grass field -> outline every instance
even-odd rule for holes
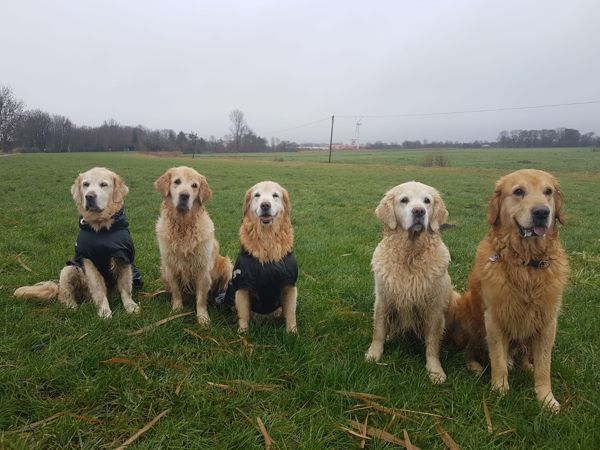
[[[446,448],[436,428],[436,421],[463,448],[485,449],[508,448],[600,449],[600,356],[598,352],[600,288],[600,153],[589,149],[447,150],[449,167],[427,168],[419,166],[427,152],[388,152],[334,153],[334,164],[325,164],[327,153],[266,154],[244,159],[237,157],[158,158],[134,154],[17,155],[0,158],[0,327],[0,448],[115,448],[163,411],[169,412],[132,445],[138,448],[264,448],[264,441],[255,424],[259,416],[278,448],[357,448],[360,441],[340,428],[352,420],[365,421],[402,438],[405,429],[414,445],[424,449]],[[369,261],[383,230],[372,213],[386,189],[414,178],[440,189],[455,227],[443,233],[453,258],[448,272],[458,290],[464,289],[477,244],[486,231],[486,206],[495,178],[523,166],[547,169],[558,177],[565,193],[567,221],[560,234],[572,267],[553,355],[553,389],[563,408],[557,417],[542,410],[536,401],[531,377],[519,371],[510,372],[511,392],[500,398],[489,391],[489,371],[479,378],[468,372],[458,351],[444,344],[441,357],[449,380],[441,387],[431,386],[425,371],[422,344],[408,340],[388,343],[380,365],[366,363],[363,356],[370,342],[373,284]],[[139,316],[127,316],[115,294],[109,299],[114,312],[112,320],[100,320],[89,302],[73,312],[57,304],[16,300],[11,296],[15,287],[57,277],[64,262],[71,257],[78,226],[69,188],[77,173],[95,165],[107,166],[122,175],[131,189],[125,206],[137,251],[136,262],[145,279],[144,293],[159,290],[159,254],[153,231],[161,200],[151,184],[167,167],[186,164],[207,176],[215,195],[208,207],[223,252],[235,259],[243,193],[262,178],[280,181],[291,193],[296,238],[295,253],[300,267],[298,320],[299,337],[287,336],[281,322],[253,322],[246,340],[239,340],[234,315],[211,309],[212,327],[201,330],[190,315],[133,337],[129,333],[171,315],[167,295],[145,299],[140,291],[134,296],[143,308]],[[404,409],[441,416],[404,412],[392,419],[391,410],[379,410],[335,391],[364,392],[384,397],[376,402],[396,411]],[[365,448],[383,449],[395,447],[378,439],[368,440]],[[487,429],[483,405],[487,405],[493,431]],[[110,363],[111,358],[123,358],[128,363]]]

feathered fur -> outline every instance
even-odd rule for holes
[[[478,352],[489,353],[492,372],[492,387],[502,393],[508,390],[508,368],[515,350],[519,349],[521,367],[534,371],[537,399],[556,412],[560,406],[552,394],[550,382],[550,357],[556,334],[556,325],[569,272],[567,256],[560,242],[556,222],[564,222],[562,191],[556,179],[548,173],[537,170],[519,170],[497,180],[488,209],[488,218],[491,228],[477,248],[475,260],[469,279],[469,291],[453,301],[448,312],[449,335],[456,344],[466,349],[470,367],[480,370],[481,366],[473,359]],[[547,208],[550,214],[546,233],[540,236],[522,237],[519,227],[529,227],[519,223],[527,218],[535,208]],[[527,265],[533,261],[545,261],[550,264],[545,269]]]

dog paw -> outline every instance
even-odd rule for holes
[[[298,333],[296,325],[292,325],[294,326],[286,326],[286,332],[290,334],[297,335]]]
[[[383,351],[372,347],[374,346],[372,345],[369,349],[365,355],[365,360],[371,362],[376,362],[380,360]]]
[[[561,408],[560,404],[555,398],[551,392],[543,401],[543,407],[547,409],[551,412],[555,414],[559,413]]]
[[[509,385],[507,381],[506,380],[502,380],[500,381],[492,381],[492,391],[493,391],[502,396],[509,392]]]
[[[197,321],[200,326],[206,327],[210,325],[210,318],[207,313],[199,313],[197,316]]]
[[[112,312],[109,307],[102,307],[98,309],[98,316],[101,318],[107,319],[112,317]]]
[[[240,334],[245,334],[247,333],[249,329],[248,326],[239,326],[237,330],[237,333]]]
[[[440,385],[444,383],[446,381],[447,377],[444,371],[442,370],[440,371],[429,371],[428,373],[430,380],[433,385]]]
[[[467,364],[467,368],[473,372],[477,375],[481,375],[482,374],[484,370],[480,363],[476,361],[468,361]]]
[[[180,312],[183,310],[183,304],[173,304],[171,308],[171,312],[175,313]]]
[[[138,314],[140,311],[140,306],[134,302],[124,305],[126,311],[130,314]]]

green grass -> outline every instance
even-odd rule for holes
[[[355,409],[359,402],[333,392],[339,390],[367,392],[385,397],[382,404],[442,415],[441,424],[463,448],[600,448],[600,357],[597,352],[600,293],[600,176],[600,153],[584,149],[447,151],[450,167],[424,168],[419,165],[425,155],[439,151],[334,153],[334,165],[323,164],[327,153],[278,154],[284,162],[273,161],[274,154],[253,155],[249,159],[214,157],[162,159],[133,154],[18,155],[0,158],[0,303],[2,310],[0,348],[0,448],[114,448],[166,408],[170,412],[133,445],[138,448],[265,448],[259,432],[245,417],[261,417],[279,448],[356,448],[357,442],[338,427],[350,419],[364,420],[368,410]],[[496,177],[522,166],[550,170],[560,179],[566,198],[567,222],[560,235],[570,257],[571,275],[564,302],[553,359],[553,389],[564,408],[557,417],[543,411],[535,400],[532,377],[518,371],[510,372],[511,392],[501,399],[489,391],[489,371],[479,378],[469,373],[458,351],[444,344],[441,357],[449,380],[441,387],[430,386],[424,367],[423,345],[406,339],[387,344],[381,366],[362,360],[371,338],[372,278],[369,261],[383,229],[371,213],[387,188],[414,178],[440,189],[456,227],[443,233],[452,256],[449,272],[459,291],[465,286],[476,246],[486,230],[486,204]],[[286,335],[281,322],[253,322],[247,339],[254,347],[246,348],[237,336],[235,316],[210,308],[212,323],[208,330],[199,329],[191,315],[135,337],[128,333],[170,315],[167,295],[145,300],[138,291],[134,298],[142,304],[141,316],[127,316],[115,294],[110,299],[114,314],[111,320],[100,320],[89,302],[73,312],[57,304],[16,300],[11,296],[15,287],[57,277],[64,261],[71,257],[78,226],[69,188],[77,173],[95,165],[105,165],[121,174],[130,188],[126,208],[147,293],[159,289],[159,254],[153,231],[161,200],[151,184],[169,166],[189,164],[207,176],[215,195],[208,206],[223,252],[235,259],[243,194],[248,187],[264,178],[278,181],[288,189],[292,198],[299,276],[298,338]],[[432,417],[410,414],[386,429],[399,437],[406,428],[414,444],[422,448],[444,448]],[[149,380],[131,365],[102,363],[115,356],[137,361]],[[28,431],[13,432],[61,412],[72,413]],[[383,429],[391,417],[375,410],[368,423]],[[481,400],[487,400],[495,434],[487,434]],[[264,392],[232,380],[277,386]],[[184,331],[184,327],[217,341],[197,339]],[[381,441],[368,441],[367,448],[392,448]],[[18,262],[17,254],[34,272],[29,274]],[[210,383],[231,386],[228,390]]]

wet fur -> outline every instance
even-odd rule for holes
[[[91,298],[96,306],[100,317],[107,318],[112,315],[107,298],[107,286],[102,276],[90,260],[84,259],[84,270],[75,266],[66,266],[61,270],[59,282],[48,281],[39,283],[33,286],[25,286],[17,289],[14,294],[16,298],[33,298],[43,300],[51,300],[57,297],[62,304],[70,308],[75,308],[83,301]],[[96,231],[103,228],[110,229],[113,222],[112,218],[123,206],[124,199],[129,190],[119,175],[105,168],[96,167],[78,176],[71,187],[71,193],[79,213],[88,224]],[[84,177],[95,180],[102,179],[112,179],[112,190],[106,208],[99,212],[86,210],[84,195],[81,182]],[[130,264],[125,264],[113,259],[111,267],[125,309],[130,313],[139,312],[139,306],[132,300],[132,269]]]
[[[447,219],[448,213],[440,196],[432,187],[412,182],[395,187],[386,194],[375,211],[377,218],[384,223],[384,236],[373,254],[372,265],[375,281],[375,300],[373,322],[373,341],[366,355],[366,359],[377,361],[381,357],[384,341],[411,331],[425,340],[426,348],[427,370],[431,381],[435,384],[444,383],[446,376],[439,361],[439,348],[444,329],[444,315],[452,294],[452,285],[447,271],[450,260],[450,255],[440,236],[439,227]],[[433,203],[428,213],[428,225],[426,229],[418,233],[411,230],[398,216],[394,206],[399,201],[403,191],[407,186],[419,193],[430,195]]]
[[[294,232],[291,221],[291,203],[287,190],[273,182],[262,182],[256,184],[245,193],[243,205],[243,217],[239,232],[241,246],[262,263],[267,263],[281,260],[293,249],[294,237]],[[264,183],[270,183],[281,192],[283,207],[282,213],[268,226],[263,225],[258,216],[252,212],[251,207],[252,195],[255,189]],[[296,313],[297,291],[296,286],[290,286],[283,289],[281,300],[282,308],[274,312],[276,316],[283,314],[286,324],[286,331],[296,334]],[[252,297],[252,293],[245,289],[241,289],[236,292],[235,301],[238,318],[238,332],[246,332],[249,326]]]
[[[203,205],[211,199],[212,192],[205,177],[189,167],[177,167],[168,170],[156,180],[154,186],[163,196],[159,218],[156,225],[156,233],[161,256],[161,276],[172,296],[171,304],[174,311],[183,308],[183,295],[191,294],[196,296],[196,311],[199,324],[209,324],[207,303],[210,296],[225,290],[231,276],[232,266],[230,259],[220,255],[219,244],[214,235],[214,225]],[[172,182],[176,177],[189,183],[196,182],[198,186],[197,191],[192,193],[192,207],[186,211],[181,211],[176,208],[171,197]]]
[[[537,398],[553,411],[558,411],[560,407],[551,390],[550,377],[550,360],[556,332],[556,325],[569,272],[567,256],[559,240],[559,234],[555,221],[564,222],[562,207],[563,199],[559,184],[551,174],[537,170],[519,170],[497,180],[488,210],[488,222],[492,227],[478,246],[474,263],[469,279],[469,290],[461,296],[454,298],[448,312],[449,336],[459,346],[465,348],[470,367],[478,370],[482,367],[476,359],[477,354],[489,354],[492,372],[492,388],[502,393],[508,390],[508,369],[512,359],[516,360],[524,370],[533,371]],[[537,204],[546,204],[552,212],[551,225],[543,237],[521,237],[512,215],[522,212],[519,204],[514,207],[515,213],[507,214],[507,206],[515,202],[511,198],[511,188],[516,185],[525,187]],[[531,260],[550,260],[550,266],[542,269],[525,266]],[[551,186],[554,194],[546,200],[538,193],[546,186]],[[497,262],[490,262],[489,257],[496,254],[500,256]],[[532,203],[523,203],[522,208],[530,208]]]

